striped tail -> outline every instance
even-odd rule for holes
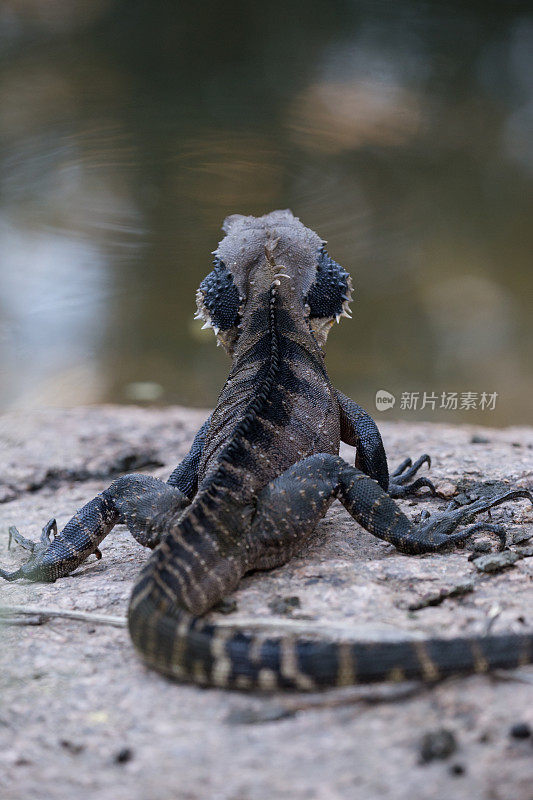
[[[483,673],[496,668],[513,668],[533,662],[533,633],[500,635],[475,638],[412,640],[394,642],[340,643],[285,637],[267,637],[262,634],[249,634],[207,622],[179,608],[164,611],[153,596],[135,587],[128,616],[130,634],[136,647],[147,664],[162,673],[180,680],[218,687],[245,690],[311,690],[379,681],[397,681],[411,679],[434,681],[453,674],[468,673]]]

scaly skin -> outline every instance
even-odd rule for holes
[[[516,666],[533,660],[533,634],[363,644],[343,644],[231,631],[206,622],[203,615],[236,587],[245,572],[282,565],[297,551],[336,497],[365,529],[406,553],[436,552],[451,544],[463,542],[477,530],[490,530],[506,542],[502,527],[481,521],[457,531],[462,522],[507,500],[533,497],[526,490],[517,490],[431,516],[415,526],[390,498],[432,483],[423,477],[408,485],[427,455],[412,465],[409,459],[389,478],[385,454],[377,426],[365,411],[332,387],[326,371],[322,349],[333,321],[347,315],[352,290],[348,274],[326,254],[322,240],[285,210],[259,218],[234,216],[225,221],[226,237],[219,243],[213,272],[202,282],[197,299],[200,317],[211,327],[232,358],[232,368],[212,416],[200,430],[186,459],[177,467],[167,483],[141,475],[123,476],[79,511],[56,539],[50,541],[51,523],[44,529],[40,545],[31,544],[13,529],[13,537],[33,551],[30,561],[14,573],[0,572],[7,579],[53,580],[69,573],[92,553],[117,522],[125,523],[138,541],[155,549],[134,586],[128,615],[131,638],[144,661],[164,674],[205,685],[247,689],[311,689],[377,680],[419,677],[430,681],[449,674]],[[348,464],[337,455],[341,438],[358,449],[355,467]]]

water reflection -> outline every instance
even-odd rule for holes
[[[84,13],[84,3],[70,4],[63,19],[55,2],[53,19],[37,4],[10,1],[10,17],[0,16],[0,80],[0,404],[4,406],[140,400],[211,406],[227,371],[226,358],[192,320],[195,288],[209,267],[222,218],[231,212],[260,213],[287,206],[329,241],[330,252],[351,270],[356,288],[355,318],[332,333],[328,350],[329,369],[338,386],[372,409],[375,391],[499,392],[495,412],[393,411],[388,416],[504,423],[529,421],[533,386],[530,324],[533,155],[533,17],[511,7],[479,12],[453,4],[309,2],[295,5],[298,15],[275,3],[267,16],[254,4],[142,4],[103,0]]]
[[[91,379],[81,393],[75,391],[80,372],[80,361],[90,359],[90,353],[101,345],[110,312],[109,296],[104,284],[106,275],[103,260],[97,248],[85,242],[73,241],[53,231],[30,231],[0,219],[0,244],[5,260],[0,276],[0,294],[2,298],[5,337],[1,344],[3,360],[9,371],[9,379],[1,383],[1,399],[3,403],[22,405],[33,402],[36,394],[41,401],[53,402],[58,399],[49,382],[59,380],[65,393],[65,380],[73,386],[68,399],[75,402],[80,397],[98,398],[100,386],[94,382],[98,372],[96,364],[92,370],[81,370],[82,374],[92,372]],[[68,380],[68,372],[73,372],[73,379]],[[43,399],[44,386],[47,390]]]

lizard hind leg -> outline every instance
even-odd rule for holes
[[[34,581],[52,582],[71,573],[92,554],[100,557],[99,544],[117,523],[124,522],[136,540],[145,546],[153,548],[158,544],[166,522],[186,506],[189,500],[180,490],[152,477],[138,474],[130,474],[122,477],[113,482],[109,488],[83,506],[71,519],[58,536],[55,520],[51,520],[44,528],[39,542],[34,542],[22,536],[15,527],[10,529],[10,538],[32,553],[29,560],[14,572],[0,571],[0,577],[10,581],[24,578]]]
[[[44,528],[39,542],[34,542],[24,537],[13,526],[9,532],[9,544],[13,540],[32,553],[29,560],[12,574],[0,569],[0,576],[9,581],[24,578],[34,581],[52,582],[69,574],[89,556],[97,551],[99,544],[118,520],[118,514],[109,498],[103,493],[89,502],[78,511],[66,525],[61,534],[57,535],[57,526],[54,519],[50,520]]]
[[[151,476],[133,473],[117,478],[106,491],[119,515],[119,522],[125,524],[132,535],[141,545],[153,549],[159,544],[163,532],[167,529],[169,522],[178,516],[190,502],[187,496],[178,488]]]
[[[316,454],[296,463],[264,487],[257,497],[255,514],[248,537],[248,553],[249,569],[269,569],[286,563],[301,547],[306,538],[313,532],[317,524],[324,515],[335,498],[334,489],[338,462],[345,463],[337,456]]]
[[[469,535],[464,531],[455,538],[448,535],[457,528],[461,521],[470,517],[477,511],[477,507],[464,514],[461,509],[433,517],[425,518],[423,523],[416,525],[402,512],[391,497],[378,483],[356,467],[351,466],[338,456],[327,454],[316,454],[296,463],[265,487],[257,498],[256,513],[251,528],[248,547],[249,569],[268,568],[285,563],[301,546],[302,542],[314,529],[334,499],[339,499],[354,519],[370,533],[392,544],[399,550],[406,553],[433,552],[449,542],[463,540]]]
[[[462,544],[475,533],[480,530],[487,530],[497,535],[503,547],[505,543],[505,532],[503,527],[492,523],[479,521],[459,531],[456,529],[462,524],[471,521],[473,517],[507,501],[524,498],[533,503],[533,495],[527,490],[519,489],[473,502],[457,509],[449,509],[426,517],[418,525],[411,522],[388,496],[373,482],[369,482],[365,476],[346,465],[339,474],[338,497],[355,519],[370,532],[394,545],[399,551],[409,554],[416,554],[428,552],[437,552],[451,544]]]

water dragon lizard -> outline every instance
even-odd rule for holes
[[[0,571],[6,580],[52,581],[70,573],[94,552],[116,523],[125,523],[137,541],[154,550],[134,585],[128,612],[129,629],[135,646],[147,665],[177,679],[228,688],[305,690],[380,680],[418,677],[432,680],[453,673],[484,671],[494,667],[512,667],[533,661],[533,633],[390,642],[333,642],[220,627],[205,618],[206,612],[235,588],[246,572],[283,565],[299,549],[336,498],[362,527],[408,554],[435,552],[466,540],[480,528],[494,532],[504,544],[506,535],[500,525],[471,519],[503,501],[533,497],[526,489],[518,489],[426,516],[414,525],[392,499],[432,483],[425,477],[410,482],[427,455],[412,464],[408,458],[390,477],[382,441],[375,423],[365,411],[333,387],[325,369],[323,349],[332,323],[349,314],[351,283],[349,274],[329,256],[323,240],[286,210],[259,217],[232,215],[223,222],[225,235],[215,252],[214,268],[201,283],[197,296],[198,313],[232,358],[232,367],[213,413],[197,433],[189,453],[166,482],[136,473],[120,477],[76,513],[59,535],[54,519],[44,528],[40,543],[32,543],[14,530],[15,539],[33,552],[28,562],[14,572]],[[340,440],[356,447],[355,467],[338,457]]]

